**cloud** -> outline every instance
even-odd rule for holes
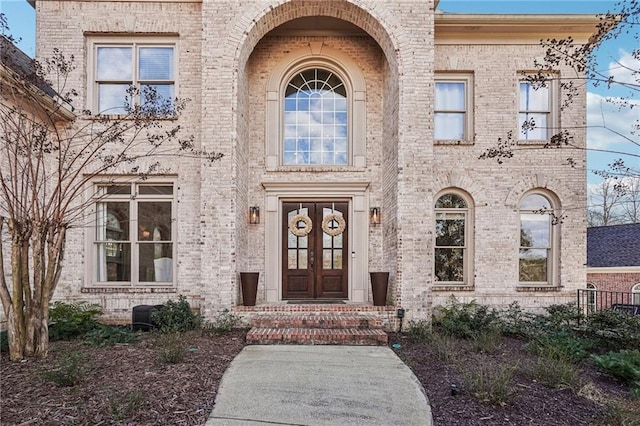
[[[632,54],[620,48],[619,53],[620,55],[617,61],[611,62],[609,64],[609,74],[617,83],[640,84],[640,60],[633,57]]]
[[[638,147],[614,132],[616,132],[626,136],[635,141],[639,139],[638,135],[632,135],[633,126],[640,118],[640,101],[627,100],[623,98],[607,97],[591,92],[587,92],[587,122],[588,126],[587,133],[587,147],[591,149],[607,149],[624,150],[629,151]],[[633,109],[629,106],[625,107],[620,105],[621,102],[627,102],[634,105]]]

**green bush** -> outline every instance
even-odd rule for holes
[[[631,315],[627,313],[610,310],[602,310],[588,315],[580,328],[580,332],[586,337],[595,341],[599,349],[604,352],[609,351],[616,351],[624,349],[634,349],[640,347],[640,316]]]
[[[534,315],[528,312],[526,312],[519,306],[518,302],[513,301],[507,308],[502,309],[499,313],[500,319],[501,319],[502,333],[506,335],[510,335],[520,337],[527,337],[533,334],[534,327],[533,324]]]
[[[496,351],[500,346],[502,339],[502,333],[500,329],[496,327],[491,327],[484,330],[477,331],[472,333],[473,348],[476,352],[485,353],[492,353]]]
[[[455,339],[447,335],[436,333],[432,333],[429,340],[429,349],[434,356],[439,360],[446,363],[451,363],[455,360],[455,356],[457,347]]]
[[[418,343],[425,343],[430,341],[432,331],[430,323],[424,320],[415,321],[411,319],[408,323],[406,331],[407,336],[411,342]]]
[[[640,350],[623,350],[616,352],[612,352],[599,356],[594,357],[595,364],[610,374],[620,379],[629,384],[634,388],[640,390]]]
[[[571,358],[565,357],[553,351],[547,353],[543,352],[537,359],[533,368],[531,375],[537,380],[551,387],[563,387],[575,389],[579,386],[579,367],[573,362]]]
[[[64,353],[59,356],[53,368],[44,371],[43,376],[46,380],[51,382],[60,387],[70,387],[79,383],[84,379],[87,369],[84,356],[78,352],[73,352],[71,353]]]
[[[112,346],[119,343],[132,343],[137,341],[139,336],[128,328],[107,326],[101,324],[99,327],[86,333],[87,343],[93,346],[103,347],[108,346]]]
[[[179,334],[174,332],[161,335],[156,341],[156,345],[159,347],[160,353],[160,360],[165,363],[170,364],[178,364],[184,360],[186,350],[180,338]]]
[[[241,319],[240,317],[231,313],[228,309],[224,309],[221,313],[217,315],[213,321],[207,323],[202,327],[207,331],[211,331],[219,335],[228,334],[240,323]]]
[[[72,303],[66,303],[58,301],[53,304],[49,310],[49,337],[51,341],[60,340],[70,340],[84,337],[88,331],[98,328],[100,325],[96,318],[102,313],[100,306],[86,302]]]
[[[460,303],[452,296],[447,306],[442,308],[439,317],[434,317],[434,324],[440,329],[446,333],[459,338],[472,338],[474,333],[491,328],[502,328],[502,324],[498,312],[494,309],[490,309],[489,307],[477,304],[475,300],[468,303]]]
[[[544,356],[567,360],[572,363],[578,363],[588,357],[594,346],[593,341],[576,336],[565,331],[549,334],[540,334],[533,336],[527,346],[531,351],[539,355]]]
[[[151,315],[152,323],[157,325],[160,332],[167,333],[179,332],[196,329],[201,327],[201,320],[200,316],[192,311],[187,301],[185,296],[181,295],[177,301],[170,300],[164,303],[162,308],[158,310],[153,310]]]

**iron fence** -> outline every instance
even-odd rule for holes
[[[627,312],[636,315],[640,315],[640,293],[607,291],[592,289],[577,289],[577,304],[580,312],[587,314],[603,310],[613,310]]]

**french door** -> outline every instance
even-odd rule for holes
[[[283,202],[282,257],[283,299],[348,299],[348,234],[349,226],[348,209],[349,203],[345,201]]]

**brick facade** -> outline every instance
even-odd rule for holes
[[[503,306],[517,299],[527,309],[569,301],[585,283],[585,153],[560,154],[558,150],[530,149],[499,165],[493,160],[478,160],[479,155],[511,130],[517,131],[518,73],[532,69],[534,59],[543,56],[538,39],[556,34],[541,35],[538,27],[511,39],[498,41],[487,32],[460,39],[438,36],[438,18],[432,1],[327,0],[323,1],[256,0],[240,2],[234,0],[170,1],[49,1],[36,1],[38,55],[44,57],[55,47],[76,57],[79,63],[71,78],[85,100],[90,77],[86,75],[87,39],[97,35],[142,36],[167,35],[176,37],[179,68],[177,79],[178,97],[192,99],[180,120],[203,148],[224,153],[223,159],[213,165],[181,157],[172,162],[172,172],[177,174],[178,232],[175,288],[162,289],[97,289],[91,284],[84,231],[70,233],[64,275],[54,298],[100,303],[112,320],[127,320],[134,305],[158,303],[182,293],[208,318],[240,303],[238,272],[248,270],[261,272],[258,304],[277,304],[266,290],[277,283],[265,283],[268,268],[280,268],[266,262],[274,223],[263,219],[259,225],[247,225],[248,206],[258,205],[265,216],[276,209],[264,188],[267,183],[299,185],[300,181],[323,187],[323,198],[334,184],[365,182],[366,190],[350,199],[355,213],[366,220],[369,205],[382,208],[382,225],[368,227],[353,245],[363,249],[353,253],[349,288],[368,288],[367,271],[383,270],[391,273],[389,304],[406,309],[408,319],[429,319],[432,305],[445,303],[449,296]],[[365,80],[365,165],[361,167],[270,168],[266,163],[267,83],[275,67],[292,52],[313,48],[321,45],[348,58]],[[556,195],[566,218],[556,231],[560,233],[558,283],[552,288],[520,288],[518,284],[519,200],[525,192],[540,187]],[[474,199],[474,221],[473,289],[434,289],[433,196],[444,188],[461,188]],[[474,139],[468,144],[434,144],[433,139],[434,72],[462,71],[474,74]],[[300,18],[320,16],[341,19],[360,29],[355,34],[342,26],[316,31],[278,31],[277,27]],[[572,128],[585,125],[585,92],[560,115],[561,125]],[[578,129],[573,136],[579,147],[585,144],[584,131]],[[575,168],[565,165],[567,155],[577,161]]]

